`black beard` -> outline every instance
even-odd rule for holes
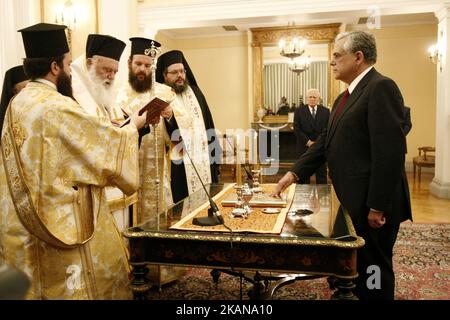
[[[131,69],[130,71],[129,69],[129,75],[128,79],[129,83],[134,90],[139,93],[142,93],[147,91],[151,89],[152,85],[152,78],[151,74],[147,75],[143,73],[134,74]],[[138,76],[143,74],[144,78],[145,79],[139,81]]]
[[[72,88],[72,81],[71,76],[67,75],[65,72],[61,72],[58,76],[56,80],[57,91],[61,94],[68,97],[72,98],[74,100]]]
[[[170,88],[171,86],[177,94],[180,94],[184,92],[188,89],[189,85],[189,82],[187,78],[186,78],[183,85],[178,85],[174,82],[173,84],[169,84]]]

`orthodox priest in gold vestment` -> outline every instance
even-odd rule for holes
[[[139,161],[140,165],[140,185],[138,193],[137,219],[135,225],[143,222],[155,216],[157,212],[165,210],[173,204],[170,187],[170,176],[168,164],[168,157],[167,151],[170,145],[170,139],[166,132],[164,119],[170,119],[175,111],[171,104],[162,112],[162,116],[154,131],[153,129],[147,134],[141,136]],[[150,48],[152,44],[156,47],[161,46],[158,42],[144,38],[137,37],[129,39],[132,43],[131,54],[128,64],[129,73],[127,82],[120,89],[117,98],[117,105],[121,107],[127,115],[137,111],[148,103],[152,98],[156,96],[167,102],[171,103],[175,97],[173,90],[168,86],[157,83],[152,83],[152,75],[151,66],[153,62],[151,57],[145,54],[146,50]],[[157,192],[156,178],[159,180]],[[154,161],[156,156],[159,161]],[[157,134],[157,138],[155,141],[155,134]]]
[[[140,184],[138,192],[138,201],[134,225],[138,225],[155,216],[173,204],[170,181],[170,160],[168,152],[170,148],[170,138],[167,133],[165,126],[166,119],[170,119],[174,113],[179,113],[178,109],[173,108],[172,103],[161,113],[162,117],[158,124],[148,133],[140,136],[139,158]],[[153,58],[149,57],[151,47],[157,48],[161,45],[153,40],[140,37],[130,38],[131,44],[131,55],[128,61],[128,67],[129,71],[128,80],[120,89],[117,98],[117,105],[121,107],[126,114],[130,114],[142,108],[155,96],[167,102],[173,102],[176,93],[168,86],[152,81],[152,70]],[[159,286],[176,279],[183,272],[185,268],[150,266],[151,283]]]
[[[138,144],[138,129],[145,125],[145,116],[132,115],[130,124],[121,128],[100,121],[97,117],[89,115],[71,97],[70,65],[71,59],[65,33],[65,26],[41,23],[21,30],[27,57],[24,61],[24,68],[31,81],[11,102],[7,110],[1,138],[0,183],[0,260],[24,272],[31,279],[31,287],[27,294],[27,299],[132,299],[128,278],[129,274],[126,252],[106,202],[105,185],[118,186],[127,196],[135,193],[139,185],[137,152]]]
[[[97,117],[102,121],[106,123],[120,123],[124,121],[123,112],[116,104],[116,97],[115,78],[118,71],[120,58],[126,45],[123,41],[107,35],[95,34],[90,34],[87,39],[86,46],[86,52],[77,59],[71,64],[73,92],[74,97],[86,112]],[[137,201],[137,194],[127,197],[116,187],[106,187],[106,194],[109,207],[115,219],[119,232],[130,226],[129,221],[129,206]]]

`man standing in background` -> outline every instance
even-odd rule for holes
[[[306,152],[315,142],[320,134],[327,126],[330,113],[329,109],[323,106],[318,104],[320,99],[320,92],[316,89],[309,89],[307,93],[307,104],[301,106],[295,111],[294,120],[294,131],[297,141],[298,156],[300,156]],[[325,163],[315,172],[316,180],[316,184],[327,184],[327,168]],[[310,178],[308,177],[303,183],[310,184]]]

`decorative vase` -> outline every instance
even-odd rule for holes
[[[258,123],[262,123],[263,122],[262,120],[266,113],[265,109],[261,107],[257,110],[256,116],[257,114],[258,119]]]

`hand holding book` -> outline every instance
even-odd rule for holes
[[[154,124],[158,123],[161,115],[161,113],[168,105],[169,107],[169,103],[159,98],[155,97],[147,104],[143,107],[137,112],[137,116],[142,116],[146,111],[146,118],[144,126],[146,126],[150,124]],[[120,126],[122,127],[126,125],[130,122],[132,117],[130,117]]]

